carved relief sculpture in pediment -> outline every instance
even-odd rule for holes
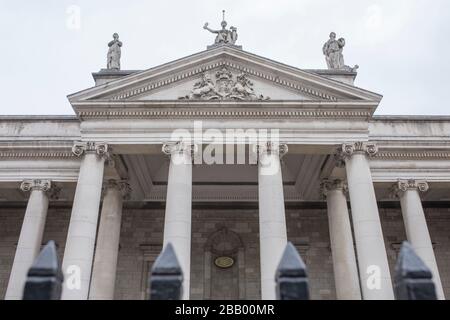
[[[247,74],[243,72],[238,75],[234,81],[233,74],[229,71],[227,67],[223,66],[221,70],[217,71],[215,75],[216,79],[215,84],[212,80],[210,74],[206,72],[202,74],[201,80],[195,83],[193,88],[190,94],[178,99],[199,100],[268,100],[271,98],[260,95],[254,94],[253,82],[248,78]]]

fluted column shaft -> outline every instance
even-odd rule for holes
[[[49,203],[47,192],[51,186],[50,180],[26,180],[21,185],[22,191],[31,191],[24,218],[14,259],[13,266],[11,271],[5,299],[12,300],[18,300],[22,299],[24,285],[27,273],[34,260],[40,251]]]
[[[327,180],[322,183],[322,189],[327,202],[329,227],[333,264],[336,292],[336,296],[338,300],[361,300],[361,293],[358,274],[355,252],[351,227],[345,192],[346,188],[345,183],[339,180],[331,181]]]
[[[182,268],[184,278],[183,285],[183,299],[187,300],[190,296],[190,272],[191,250],[191,230],[192,208],[192,154],[194,147],[193,145],[180,143],[165,144],[163,147],[163,152],[170,156],[170,162],[168,178],[164,230],[164,246],[171,242]]]
[[[89,296],[89,300],[113,300],[119,247],[123,202],[123,198],[128,196],[130,189],[128,183],[113,180],[109,180],[104,186],[104,195],[96,246],[92,275]]]
[[[287,152],[287,145],[278,145],[270,142],[258,146],[258,186],[259,208],[260,257],[261,279],[261,298],[264,300],[275,300],[275,273],[283,252],[287,243],[287,235],[283,186],[280,157]]]
[[[375,194],[374,188],[369,165],[368,156],[372,156],[376,154],[377,150],[376,146],[372,144],[362,143],[354,143],[342,145],[342,155],[344,156],[346,169],[355,238],[363,299],[368,300],[389,300],[394,299],[393,290],[387,256]]]
[[[429,187],[425,181],[406,180],[408,181],[400,180],[396,186],[398,191],[397,194],[399,196],[401,205],[403,218],[406,230],[407,238],[418,255],[432,271],[438,297],[441,300],[445,299],[444,293],[434,252],[422,204],[419,193],[427,191]]]
[[[84,300],[88,299],[90,281],[96,235],[101,194],[104,170],[105,157],[107,156],[107,144],[83,143],[74,145],[73,151],[78,156],[83,156],[81,163],[78,181],[75,194],[72,210],[62,266],[65,278],[62,295],[62,300]]]

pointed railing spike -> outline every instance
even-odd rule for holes
[[[309,300],[309,292],[306,266],[293,244],[289,242],[286,246],[276,272],[275,278],[276,284],[276,296],[277,300]]]
[[[150,300],[180,300],[182,296],[183,288],[182,289],[183,277],[182,269],[179,263],[174,249],[171,243],[168,243],[156,260],[152,268],[149,281],[150,293]]]
[[[395,269],[395,276],[394,281],[395,295],[397,300],[437,300],[435,285],[432,279],[433,276],[431,271],[416,253],[410,244],[405,241],[402,245]]]
[[[42,250],[30,268],[28,272],[23,294],[23,300],[60,300],[63,280],[63,274],[58,262],[56,246],[54,241],[49,241]]]

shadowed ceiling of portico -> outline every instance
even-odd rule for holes
[[[193,202],[210,201],[246,201],[253,202],[258,200],[258,171],[256,165],[193,165]],[[310,201],[322,201],[320,189],[320,183],[323,178],[329,176],[333,167],[334,160],[330,155],[306,154],[286,154],[282,160],[282,170],[284,189],[284,195],[286,202]],[[130,183],[133,190],[132,200],[158,201],[165,201],[169,163],[168,157],[161,155],[123,155],[123,159],[129,170]],[[422,195],[423,201],[449,201],[448,186],[434,185],[428,192]],[[395,201],[391,194],[392,183],[375,183],[375,190],[378,201]]]
[[[256,165],[218,164],[208,165],[202,164],[193,166],[193,201],[224,200],[257,201],[258,183],[258,170]],[[286,201],[310,200],[314,201],[321,200],[319,191],[321,170],[329,159],[328,155],[310,155],[288,154],[282,158],[282,170],[284,189]],[[144,155],[124,155],[123,158],[129,170],[130,181],[133,191],[133,198],[137,200],[160,200],[165,197],[169,164],[169,160],[166,156]]]

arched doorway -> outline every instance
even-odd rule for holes
[[[210,299],[233,300],[245,298],[245,257],[244,246],[242,241],[238,234],[225,227],[222,227],[208,238],[205,248],[205,252],[204,261],[205,265],[204,294],[204,299]]]

